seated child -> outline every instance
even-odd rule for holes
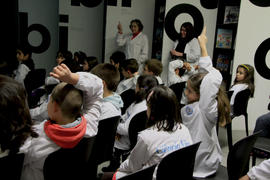
[[[147,102],[147,114],[148,118],[147,125],[147,129],[140,132],[138,136],[138,140],[136,145],[131,152],[129,157],[123,162],[115,173],[113,178],[118,179],[129,174],[148,167],[158,163],[167,155],[172,152],[176,150],[192,144],[193,143],[190,135],[189,131],[186,126],[181,123],[180,113],[179,108],[179,104],[177,100],[176,96],[173,91],[169,88],[165,86],[157,86],[148,91]],[[104,173],[104,179],[109,176],[113,176],[108,173]],[[155,172],[152,179],[156,179]],[[172,147],[174,148],[167,148]]]
[[[121,51],[115,51],[110,57],[110,63],[113,65],[119,70],[120,74],[120,80],[121,82],[124,78],[121,72],[122,67],[122,63],[126,60],[126,58],[125,54]]]
[[[98,77],[102,79],[103,83],[103,98],[101,111],[101,115],[99,119],[100,120],[106,119],[111,117],[120,116],[121,114],[121,109],[123,106],[123,102],[121,98],[118,94],[113,91],[115,91],[120,79],[120,74],[116,67],[111,64],[107,63],[103,63],[96,66],[91,70],[91,73],[98,76]]]
[[[24,164],[22,172],[22,179],[28,180],[31,179],[44,179],[43,174],[43,168],[44,162],[47,156],[61,148],[72,148],[76,146],[83,137],[94,137],[97,133],[98,120],[101,110],[101,103],[103,91],[102,80],[93,74],[84,72],[72,73],[64,63],[54,68],[50,75],[62,81],[64,81],[55,87],[50,97],[48,105],[48,111],[49,119],[45,120],[41,123],[34,126],[35,130],[39,135],[38,139],[29,138],[21,149],[25,154]]]
[[[155,76],[157,79],[159,83],[159,84],[163,84],[163,82],[161,78],[160,77],[160,76],[162,72],[163,66],[160,60],[154,59],[149,59],[151,60],[147,60],[144,65],[144,72],[142,73],[146,74],[155,75]]]

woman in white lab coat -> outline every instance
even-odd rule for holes
[[[119,21],[119,23],[117,27],[118,31],[116,38],[116,43],[117,41],[118,46],[123,46],[125,47],[125,51],[126,59],[128,59],[132,58],[136,59],[139,65],[139,73],[142,73],[143,71],[144,62],[148,59],[148,48],[149,48],[147,36],[143,33],[142,34],[143,26],[143,25],[140,20],[136,19],[135,19],[131,21],[130,25],[131,33],[123,35],[123,31],[122,26]]]

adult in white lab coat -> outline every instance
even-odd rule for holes
[[[143,25],[139,19],[135,19],[131,21],[130,25],[131,33],[123,35],[123,30],[120,21],[117,27],[118,31],[116,38],[116,43],[117,41],[118,46],[125,46],[125,54],[127,59],[133,58],[137,60],[139,65],[139,73],[142,73],[143,69],[144,63],[148,58],[148,48],[149,48],[148,44],[148,40],[147,36],[143,33],[142,34],[143,26]]]

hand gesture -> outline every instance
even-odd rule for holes
[[[78,75],[74,73],[72,73],[68,67],[64,64],[61,64],[57,66],[53,69],[53,72],[50,72],[50,75],[60,80],[61,81],[74,85],[78,82]]]
[[[122,28],[122,24],[121,26],[120,20],[117,26],[118,32],[118,33],[122,34],[123,33]]]
[[[207,42],[206,31],[206,27],[205,25],[201,34],[198,38],[198,39],[200,46],[205,46]]]
[[[191,65],[187,62],[184,62],[183,64],[183,68],[187,70],[188,71],[192,70],[191,69]]]

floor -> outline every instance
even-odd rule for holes
[[[219,131],[219,140],[220,144],[223,154],[222,165],[226,167],[226,163],[227,157],[229,151],[227,143],[227,133],[225,128],[220,128]],[[237,142],[239,140],[247,136],[244,130],[233,130],[232,134],[233,138],[233,144]],[[101,168],[108,165],[109,163],[108,161],[99,165],[98,169],[98,173],[102,173]],[[258,164],[264,160],[265,159],[256,158],[256,164]],[[250,168],[251,166],[251,159],[250,161]],[[251,134],[252,134],[252,132],[248,133]]]

